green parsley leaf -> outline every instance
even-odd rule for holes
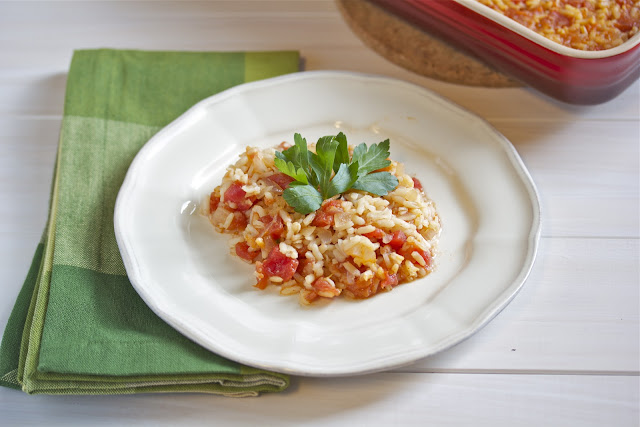
[[[286,161],[279,158],[275,158],[274,161],[275,164],[278,169],[285,174],[291,177],[295,180],[307,184],[308,182],[307,175],[302,167],[296,169],[295,165],[290,161]]]
[[[288,204],[293,207],[295,211],[304,214],[308,214],[315,211],[320,208],[323,201],[323,198],[316,188],[310,185],[290,185],[283,193],[283,197]]]
[[[329,198],[328,194],[329,184],[333,174],[334,163],[338,142],[333,136],[327,136],[319,139],[316,145],[316,153],[314,157],[317,161],[317,163],[320,167],[318,177],[320,191],[324,199]]]
[[[306,139],[302,138],[301,134],[297,133],[293,135],[295,144],[282,152],[276,151],[275,156],[276,166],[280,171],[305,184],[310,183],[316,186],[318,183],[315,175],[309,172],[309,155],[313,153],[308,151]],[[302,173],[306,178],[300,179]],[[285,163],[278,162],[279,159]]]
[[[389,139],[369,147],[363,143],[358,145],[350,156],[346,135],[341,132],[335,136],[324,136],[317,141],[315,153],[308,150],[306,139],[296,132],[294,136],[294,145],[286,150],[275,153],[275,165],[280,171],[294,179],[283,193],[284,200],[298,212],[306,215],[320,208],[324,200],[353,189],[367,192],[380,196],[385,195],[397,187],[398,181],[396,177],[388,172],[373,172],[390,165],[389,156]]]
[[[358,178],[358,166],[357,162],[348,166],[344,163],[340,164],[338,171],[330,182],[327,192],[328,194],[327,198],[329,198],[345,192],[352,187]]]
[[[306,139],[302,138],[302,136],[298,133],[294,134],[294,139],[295,147],[297,147],[297,155],[298,163],[301,169],[306,172],[309,168],[309,156],[310,152],[308,151]],[[316,181],[315,179],[311,179],[312,183]]]
[[[359,175],[362,176],[379,169],[383,169],[392,163],[388,160],[389,154],[389,149],[390,143],[388,139],[378,144],[372,144],[367,150],[367,145],[363,143],[356,146],[353,152],[353,162],[357,161],[359,164]]]
[[[309,163],[308,176],[310,179],[310,183],[316,187],[319,187],[320,177],[324,174],[324,169],[321,161],[317,155],[313,152],[309,152],[309,159],[308,157]]]
[[[335,138],[338,142],[338,145],[336,151],[333,169],[337,175],[339,168],[341,164],[349,164],[351,159],[350,158],[350,152],[349,154],[347,139],[344,133],[340,132]]]
[[[378,172],[359,177],[352,187],[355,189],[368,192],[380,196],[385,195],[396,188],[398,184],[398,179],[393,175],[388,172]]]

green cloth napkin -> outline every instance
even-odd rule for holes
[[[114,394],[148,392],[205,392],[233,396],[253,396],[263,392],[283,391],[290,383],[287,376],[240,365],[209,352],[181,335],[156,316],[145,304],[129,283],[115,239],[113,217],[115,199],[128,168],[135,155],[150,137],[198,101],[230,87],[246,82],[298,71],[298,52],[153,52],[100,49],[75,51],[69,72],[57,160],[53,182],[48,224],[7,325],[0,348],[0,384],[30,393],[59,394]]]

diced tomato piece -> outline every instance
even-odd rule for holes
[[[235,210],[241,211],[245,211],[251,208],[255,202],[255,198],[251,197],[246,197],[246,192],[242,188],[242,184],[238,182],[233,182],[235,183],[231,184],[224,194],[224,199],[227,204],[231,203],[235,204]],[[233,207],[229,205],[230,208],[234,209]]]
[[[334,222],[334,215],[337,213],[344,212],[342,206],[342,202],[339,200],[328,200],[323,203],[320,209],[316,211],[316,215],[311,224],[317,227],[322,227],[333,226]]]
[[[267,235],[274,239],[280,239],[285,229],[284,224],[281,217],[278,214],[274,219],[269,215],[260,218],[260,220],[265,226],[262,236],[266,236]]]
[[[428,252],[418,248],[415,248],[413,251],[418,253],[424,260],[425,261],[425,265],[427,268],[431,266],[432,261],[432,257],[431,256]]]
[[[399,253],[410,261],[415,262],[412,255],[413,252],[417,252],[421,256],[425,262],[425,267],[427,268],[431,266],[432,260],[430,253],[414,246],[406,247]]]
[[[214,191],[210,194],[209,207],[209,212],[212,213],[216,210],[218,206],[220,201],[220,197],[216,196]]]
[[[266,178],[268,180],[272,182],[280,188],[284,190],[288,188],[289,184],[295,180],[291,177],[283,173],[277,173],[275,174],[270,176]]]
[[[397,251],[398,250],[403,246],[407,239],[406,235],[403,231],[399,230],[393,233],[390,241],[389,244],[393,249]]]
[[[365,236],[372,240],[379,240],[385,237],[386,233],[382,230],[378,228],[375,229],[375,230],[369,233],[364,234],[364,236]]]
[[[259,218],[261,223],[262,222],[265,226],[265,230],[266,229],[272,220],[274,218],[270,215],[266,215],[264,216]]]
[[[332,214],[329,214],[321,210],[318,210],[314,219],[311,224],[317,227],[323,227],[332,226],[334,222],[334,218]]]
[[[327,279],[323,277],[321,277],[317,279],[312,283],[312,287],[317,291],[326,290],[333,288]]]
[[[228,230],[243,230],[245,229],[247,225],[247,221],[245,216],[244,213],[235,211],[237,212],[233,212],[234,217],[233,218],[230,225],[229,224]]]
[[[239,257],[248,261],[252,261],[259,253],[260,251],[252,250],[247,243],[243,241],[244,242],[238,242],[235,247],[235,252]]]
[[[385,278],[381,281],[380,285],[383,287],[387,287],[389,286],[393,287],[397,286],[399,282],[398,279],[397,274],[389,274],[386,270],[385,272]]]
[[[356,279],[355,283],[346,284],[346,290],[350,291],[356,299],[365,299],[375,294],[374,287],[373,278],[364,279],[365,276],[361,275]],[[366,270],[361,268],[360,271]]]
[[[330,199],[332,200],[325,201],[322,206],[322,209],[329,213],[335,214],[337,213],[344,212],[344,209],[342,207],[342,201],[335,199]]]
[[[277,276],[283,279],[283,281],[287,281],[291,279],[296,271],[299,263],[298,260],[290,258],[281,253],[276,245],[271,251],[262,266],[265,275],[269,277]]]
[[[334,219],[333,215],[328,213],[321,209],[316,211],[315,216],[312,222],[312,225],[318,227],[326,227],[334,225]]]
[[[352,293],[356,299],[365,299],[373,295],[372,280],[363,280],[360,277],[354,284],[350,284],[345,288]]]
[[[263,290],[267,287],[269,283],[268,276],[265,274],[262,262],[258,261],[257,263],[256,261],[256,271],[261,278],[258,281],[255,286],[256,287]]]
[[[242,185],[238,182],[233,182],[227,189],[224,194],[224,198],[226,202],[234,203],[236,204],[240,203],[244,201],[246,196],[246,192],[242,189]]]
[[[312,287],[317,294],[321,296],[328,297],[328,298],[339,295],[341,291],[333,286],[331,284],[326,278],[320,277],[313,282]]]
[[[418,178],[412,177],[413,182],[414,184],[414,188],[415,188],[420,191],[424,190],[423,189],[423,187],[421,183]]]

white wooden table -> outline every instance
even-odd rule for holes
[[[526,88],[500,89],[467,88],[423,78],[391,64],[364,46],[345,24],[333,1],[263,1],[157,2],[0,2],[0,326],[3,330],[43,228],[63,106],[66,75],[73,49],[102,47],[175,50],[240,50],[297,49],[303,55],[306,70],[331,69],[362,71],[396,77],[424,85],[486,119],[511,140],[525,162],[539,190],[542,206],[542,237],[537,261],[525,286],[509,306],[486,327],[456,347],[402,369],[370,375],[335,379],[294,378],[289,392],[252,399],[230,399],[206,395],[68,396],[29,396],[14,390],[0,389],[0,424],[161,425],[205,424],[324,425],[376,425],[637,426],[640,422],[639,236],[640,81],[612,101],[598,106],[577,107],[556,103]]]

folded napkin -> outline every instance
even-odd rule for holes
[[[30,393],[61,394],[111,394],[153,392],[204,392],[232,396],[248,396],[284,390],[289,383],[288,376],[243,366],[211,353],[182,336],[154,314],[136,293],[127,278],[114,235],[113,214],[116,196],[131,161],[143,144],[160,129],[201,99],[238,84],[298,70],[298,52],[149,52],[100,49],[75,52],[69,71],[63,117],[47,227],[8,322],[0,348],[0,384]]]

